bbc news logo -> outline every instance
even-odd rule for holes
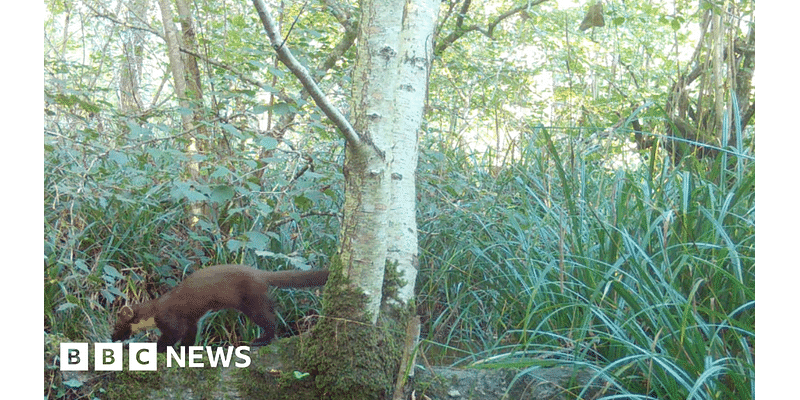
[[[233,366],[240,368],[248,367],[252,363],[248,354],[250,350],[249,346],[231,347],[233,346],[216,348],[199,346],[180,347],[178,351],[169,346],[166,352],[166,368],[176,367],[202,368],[206,366],[203,359],[203,355],[207,355],[208,366],[213,367],[220,365],[228,368],[233,360]],[[65,371],[89,371],[89,343],[60,343],[60,370]],[[123,371],[123,343],[95,343],[94,352],[94,371]],[[128,367],[130,371],[157,371],[157,343],[129,343]]]

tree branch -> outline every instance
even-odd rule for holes
[[[293,100],[284,94],[265,83],[250,77],[233,67],[215,60],[193,51],[192,51],[182,47],[179,49],[184,53],[201,60],[209,64],[226,70],[237,76],[240,80],[253,86],[255,86],[277,97],[282,101],[289,103],[293,103]]]
[[[305,67],[301,64],[296,59],[286,45],[281,45],[283,40],[274,21],[269,14],[263,0],[252,0],[256,10],[279,60],[285,65],[300,82],[314,100],[316,104],[334,124],[344,136],[346,141],[352,145],[356,146],[360,146],[360,139],[351,124],[330,102],[321,90]]]
[[[354,18],[353,14],[346,4],[342,4],[338,3],[333,0],[326,0],[323,2],[327,5],[328,10],[347,31],[351,30],[357,23],[355,22],[356,18]]]
[[[488,37],[493,39],[494,28],[504,20],[516,14],[529,9],[548,0],[536,0],[524,3],[512,8],[498,16],[485,27],[482,27],[477,25],[463,26],[463,19],[466,14],[472,1],[466,0],[462,6],[457,16],[455,29],[449,35],[436,45],[434,54],[438,56],[442,54],[446,49],[456,41],[468,33],[474,31],[479,31]]]

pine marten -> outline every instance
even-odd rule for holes
[[[175,287],[160,297],[131,306],[125,305],[120,309],[112,336],[113,341],[126,340],[134,333],[149,328],[158,327],[162,333],[157,343],[157,352],[165,352],[167,347],[180,341],[182,346],[193,346],[198,327],[198,320],[209,311],[233,308],[243,313],[264,330],[264,334],[250,344],[257,345],[268,344],[273,339],[275,330],[273,304],[267,293],[270,287],[291,287],[295,288],[325,285],[329,274],[328,270],[298,271],[265,271],[242,265],[215,265],[198,270],[190,275]]]

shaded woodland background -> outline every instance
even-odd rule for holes
[[[533,367],[556,364],[588,367],[615,384],[615,390],[644,398],[754,398],[755,346],[755,7],[754,1],[610,1],[589,4],[548,1],[442,1],[420,152],[417,205],[421,256],[417,307],[423,323],[421,353],[428,364]],[[184,4],[193,24],[181,48],[190,103],[177,102],[157,4],[148,1],[108,2],[85,0],[47,3],[44,42],[44,326],[47,334],[76,341],[108,341],[108,310],[125,301],[152,297],[177,283],[185,267],[234,262],[272,268],[325,267],[336,250],[342,192],[343,140],[276,60],[249,2],[212,0]],[[355,34],[356,2],[312,1],[273,3],[288,42],[340,110],[347,114]],[[219,313],[207,319],[204,335],[209,344],[235,343],[256,338],[257,328],[234,313]],[[302,316],[319,308],[317,296],[300,290],[279,296],[287,335]],[[53,393],[70,391],[54,382]]]

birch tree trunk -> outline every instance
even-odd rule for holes
[[[380,313],[381,299],[384,294],[384,265],[395,263],[404,283],[398,287],[392,303],[403,307],[412,300],[418,265],[415,180],[418,155],[418,137],[427,90],[427,81],[432,57],[431,40],[438,10],[437,2],[415,1],[402,2],[377,0],[362,3],[359,45],[354,73],[353,102],[354,127],[361,140],[355,145],[348,142],[344,166],[346,195],[339,257],[345,274],[353,285],[361,289],[368,299],[365,313],[373,324]]]
[[[381,385],[391,384],[399,366],[402,338],[411,309],[418,266],[417,251],[415,175],[418,156],[418,137],[427,89],[427,82],[432,56],[432,36],[438,9],[438,2],[426,0],[400,2],[391,0],[361,1],[361,17],[356,61],[353,78],[353,124],[360,143],[347,143],[344,167],[345,185],[344,219],[340,237],[339,262],[350,289],[364,296],[363,308],[353,311],[354,300],[345,294],[343,303],[332,297],[341,292],[335,288],[326,293],[326,303],[333,305],[324,310],[331,318],[334,334],[317,344],[322,352],[337,356],[321,364],[326,368],[318,370],[318,383],[349,382],[350,388],[364,388],[355,398],[382,398]],[[362,330],[362,324],[347,324],[347,320],[373,324],[386,331]],[[371,376],[375,385],[359,381],[359,376]],[[337,343],[336,336],[346,339]],[[317,331],[326,329],[323,323]]]
[[[427,0],[412,2],[408,2],[404,11],[403,25],[400,37],[399,65],[397,70],[399,85],[395,88],[394,125],[392,140],[393,156],[390,163],[391,191],[392,196],[388,216],[388,240],[387,258],[390,263],[395,263],[403,281],[394,299],[404,307],[413,301],[415,284],[419,266],[416,215],[416,173],[418,158],[418,141],[428,89],[428,81],[433,55],[433,36],[438,14],[439,2]]]
[[[252,0],[279,59],[297,76],[316,103],[336,125],[346,140],[345,159],[343,167],[345,194],[339,250],[331,267],[331,273],[324,297],[324,315],[314,329],[300,366],[314,377],[314,385],[324,398],[368,399],[388,397],[398,372],[407,324],[413,311],[413,297],[418,265],[417,251],[415,175],[418,157],[418,138],[427,91],[428,74],[433,57],[432,40],[439,4],[436,0],[361,0],[357,55],[353,75],[351,122],[347,121],[330,104],[313,81],[307,70],[294,59],[262,0]]]
[[[173,77],[175,89],[175,94],[179,101],[179,106],[185,110],[192,110],[191,104],[187,95],[187,82],[185,72],[186,70],[180,50],[181,42],[180,36],[174,22],[174,18],[170,2],[170,0],[158,0],[164,27],[171,70]],[[198,154],[197,142],[193,135],[194,123],[193,113],[181,112],[182,128],[184,132],[189,132],[189,144],[186,150],[190,157],[194,155]],[[190,221],[190,225],[193,226],[197,223],[200,215],[202,215],[202,207],[197,203],[190,203],[189,207]],[[199,176],[199,164],[195,161],[191,161],[186,165],[192,179],[197,180]]]

